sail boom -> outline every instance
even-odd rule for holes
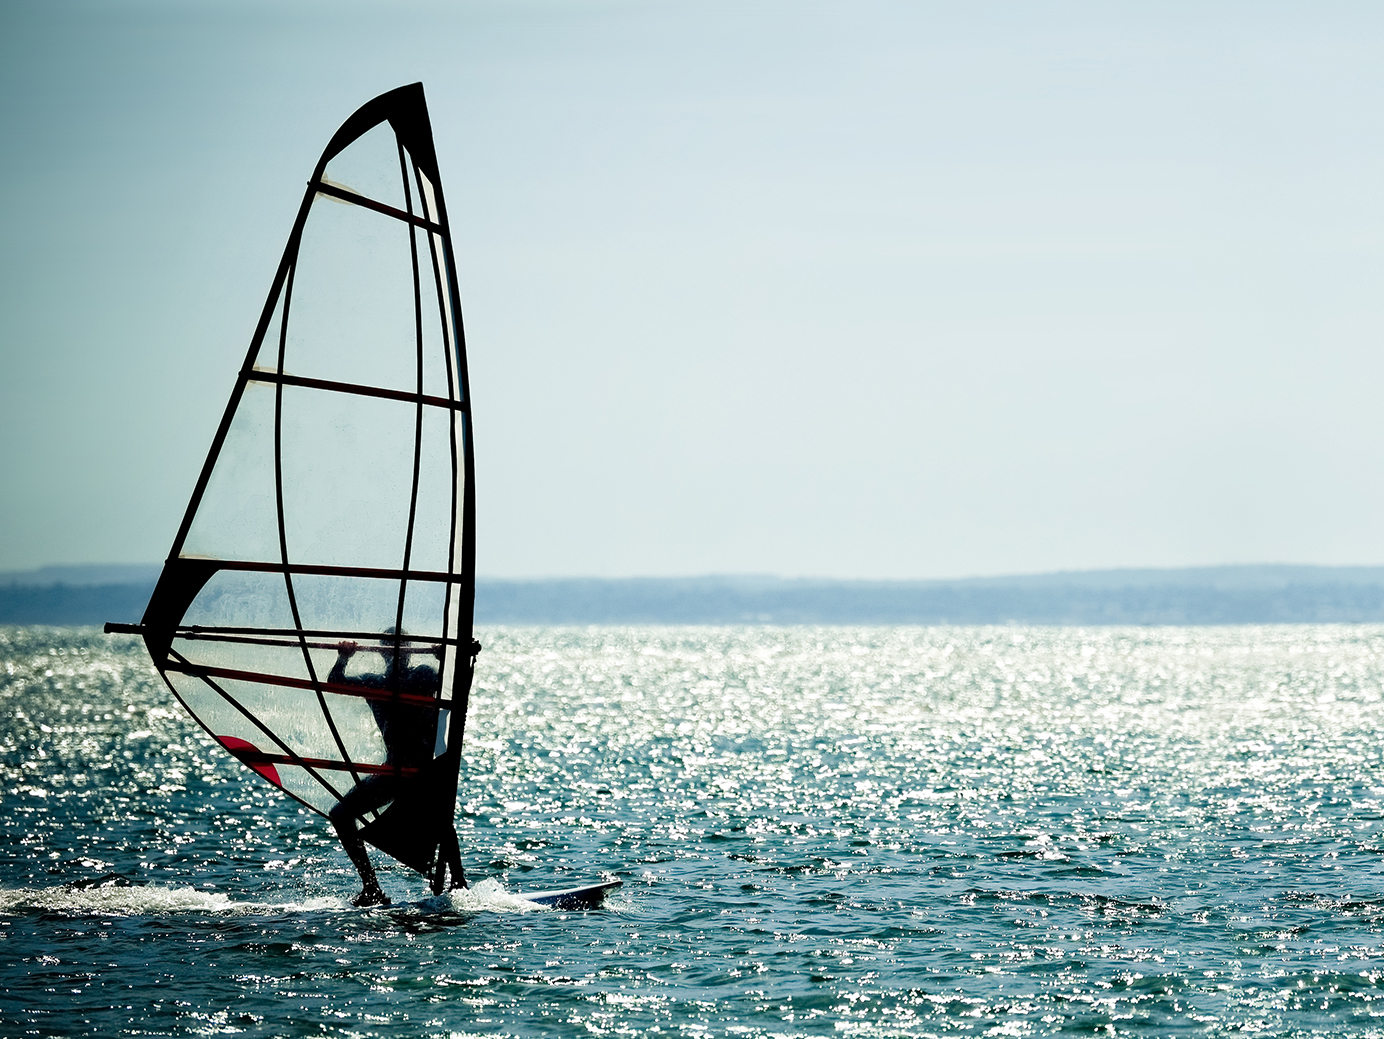
[[[378,632],[366,631],[292,629],[191,625],[175,628],[175,636],[182,639],[232,642],[276,646],[301,646],[300,638],[337,640],[329,642],[307,642],[308,648],[323,649],[336,649],[342,640],[368,643],[359,647],[362,652],[393,652],[394,643]],[[464,646],[460,639],[437,636],[410,634],[400,642],[407,646]],[[108,624],[108,631],[119,631],[123,633],[142,634],[142,626]],[[263,641],[256,640],[255,635],[264,637]]]

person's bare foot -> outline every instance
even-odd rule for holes
[[[390,905],[391,901],[378,886],[364,888],[351,902],[353,906],[361,908]]]

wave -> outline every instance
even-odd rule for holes
[[[486,878],[465,889],[454,890],[413,904],[415,908],[428,912],[476,913],[481,912],[516,912],[549,911],[547,907],[529,901],[520,893],[508,891],[498,879]]]
[[[301,912],[356,911],[345,898],[327,895],[287,902],[237,900],[224,893],[188,886],[169,887],[155,884],[112,885],[84,887],[67,885],[39,888],[0,888],[0,916],[13,916],[36,912],[80,916],[162,916],[186,913],[205,914],[275,914]],[[467,889],[452,891],[415,902],[401,901],[369,911],[411,909],[426,913],[532,912],[549,910],[507,890],[500,881],[488,877]]]
[[[0,915],[18,915],[30,912],[52,912],[74,915],[162,915],[187,912],[220,913],[243,908],[243,904],[234,902],[227,894],[190,887],[165,887],[157,885],[140,885],[79,888],[63,885],[45,888],[0,889]]]

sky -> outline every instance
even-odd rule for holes
[[[425,83],[458,256],[476,424],[479,573],[493,577],[737,574],[914,579],[1089,569],[1266,563],[1384,564],[1384,6],[1376,3],[697,2],[99,2],[5,2],[0,20],[0,570],[165,557],[261,309],[308,176],[333,130],[366,99],[408,81]]]

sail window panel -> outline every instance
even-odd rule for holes
[[[216,636],[196,637],[179,636],[172,641],[172,649],[192,665],[214,668],[221,672],[249,673],[269,679],[282,678],[303,683],[310,680],[302,649],[296,638],[290,635],[281,635],[272,637],[234,635]],[[264,645],[271,640],[279,645]],[[213,676],[219,684],[221,678]]]
[[[423,581],[410,581],[407,585],[405,599],[404,626],[407,633],[419,636],[440,637],[444,634],[444,605],[447,586],[441,582]]]
[[[450,728],[451,710],[440,710],[438,716],[434,748],[434,756],[439,757],[447,752],[450,735]]]
[[[234,679],[215,678],[216,684],[233,698],[290,750],[302,758],[341,762],[343,757],[314,690],[271,685]],[[351,761],[374,764],[383,763],[385,748],[367,701],[359,697],[326,696],[332,720]],[[244,722],[240,724],[220,710],[215,716],[215,725],[208,717],[198,717],[218,737],[228,735],[249,741],[262,752],[284,754],[282,746],[238,712],[233,712]],[[337,772],[343,777],[344,789],[352,785],[348,774]]]
[[[450,374],[453,396],[457,399],[465,399],[457,368],[457,362],[459,345],[457,341],[458,323],[453,312],[453,298],[450,291],[449,270],[449,253],[443,238],[440,234],[432,233],[431,237],[433,249],[438,263],[437,274],[441,282],[442,320],[446,329],[451,348],[446,350],[444,359]]]
[[[274,390],[261,384],[250,383],[245,388],[181,550],[183,556],[225,559],[267,560],[279,558],[277,519],[273,474],[274,419]]]
[[[435,223],[440,222],[440,215],[436,200],[436,190],[430,179],[418,166],[414,165],[415,184],[419,187],[419,204],[416,208],[427,219]]]
[[[165,679],[192,716],[220,741],[227,737],[249,744],[262,751],[281,752],[273,740],[202,678],[178,672],[169,671],[164,673]]]
[[[423,408],[419,455],[419,475],[413,534],[410,568],[416,570],[446,572],[449,565],[449,553],[453,522],[453,474],[454,458],[451,442],[451,413],[435,408]],[[459,451],[455,457],[459,469],[461,458]]]
[[[302,624],[306,629],[381,633],[396,624],[400,589],[399,580],[343,576],[296,574],[293,578],[293,588]],[[335,650],[314,650],[313,658],[320,675],[326,676],[335,659]]]
[[[300,387],[283,387],[282,432],[282,490],[286,542],[289,562],[394,569],[402,568],[412,486],[417,407],[410,403]]]
[[[459,395],[449,382],[448,346],[450,334],[444,335],[443,316],[439,301],[439,285],[445,293],[447,284],[445,272],[434,267],[434,256],[431,242],[434,236],[420,231],[415,234],[415,247],[418,255],[420,286],[419,294],[423,348],[422,355],[423,393],[436,397],[458,399]]]
[[[465,415],[459,412],[452,415],[451,422],[453,440],[456,445],[458,464],[456,483],[456,495],[457,519],[453,529],[453,557],[455,569],[460,569],[463,564],[463,546],[465,534],[462,512],[462,505],[464,497],[466,474],[461,462],[466,453],[467,419]]]
[[[442,695],[446,698],[455,699],[458,695],[458,677],[465,672],[459,665],[462,656],[466,651],[453,644],[448,650],[444,659],[442,678]],[[459,587],[453,586],[446,602],[444,625],[444,632],[448,639],[456,640],[459,635],[458,619],[460,614]],[[450,716],[450,712],[440,712],[437,753],[441,753],[445,750]]]
[[[274,768],[281,787],[284,791],[326,816],[340,799],[326,789],[316,777],[304,768],[288,764],[276,764]],[[354,783],[349,773],[322,770],[317,772],[344,794]]]
[[[323,178],[333,184],[400,210],[406,210],[397,138],[389,123],[383,122],[369,130],[328,162]]]
[[[424,392],[431,395],[460,399],[460,390],[455,377],[454,362],[451,356],[453,331],[449,323],[450,306],[444,300],[450,292],[446,253],[441,235],[420,230],[416,236],[420,278],[420,296],[424,349]],[[415,183],[419,188],[415,209],[435,223],[439,218],[434,191],[428,177],[415,167]]]
[[[297,376],[411,391],[417,390],[417,327],[409,224],[355,205],[337,205],[318,195],[309,213],[296,259],[283,370]]]
[[[204,585],[183,617],[182,623],[187,626],[226,627],[285,630],[289,632],[295,627],[283,575],[278,573],[226,570],[220,570]],[[293,638],[292,633],[278,637]]]

